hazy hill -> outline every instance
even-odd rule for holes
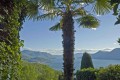
[[[63,56],[61,55],[52,55],[48,53],[44,52],[34,51],[27,50],[23,50],[22,53],[22,59],[27,61],[30,62],[34,62],[46,64],[53,68],[57,70],[61,70],[63,67],[62,63],[63,65]],[[117,49],[113,49],[113,50],[109,52],[107,51],[99,51],[91,55],[93,59],[109,60],[120,60],[120,48],[115,48]],[[75,59],[75,67],[74,65],[75,69],[77,66],[77,69],[80,65],[80,61],[83,54],[81,53],[77,53],[74,55]]]
[[[49,60],[50,61],[56,59],[61,59],[62,61],[62,55],[52,55],[49,53],[36,51],[24,50],[22,52],[22,59],[25,60],[32,62],[38,62],[36,61],[40,62],[42,59],[44,61]],[[93,57],[91,58],[98,59],[109,59],[114,60],[119,59],[120,61],[120,48],[116,48],[111,51],[110,52],[106,51],[99,51],[91,55]],[[82,57],[82,53],[77,53],[74,55],[75,59],[80,58]]]
[[[116,48],[111,51],[110,52],[106,51],[99,51],[94,54],[92,54],[92,58],[97,59],[103,59],[116,60],[120,60],[120,48]]]
[[[61,69],[62,65],[61,65],[63,62],[62,55],[52,55],[48,53],[44,52],[34,51],[27,50],[23,50],[22,53],[22,59],[27,61],[30,62],[34,62],[46,64],[54,68],[54,69],[58,69],[57,70]]]

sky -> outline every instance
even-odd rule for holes
[[[119,48],[120,46],[117,42],[117,41],[120,36],[120,25],[114,25],[115,21],[116,21],[116,17],[111,14],[113,13],[108,13],[110,14],[100,16],[96,16],[100,21],[100,26],[96,29],[90,29],[79,27],[79,25],[75,23],[74,25],[75,27],[76,32],[75,33],[75,50],[79,52],[79,50],[83,50],[85,51],[90,50],[94,51],[103,50],[108,50],[116,48]],[[55,51],[60,50],[60,52],[63,48],[62,47],[62,31],[49,31],[49,28],[55,24],[57,22],[59,22],[59,20],[57,19],[52,21],[48,20],[44,21],[40,21],[26,20],[23,25],[23,28],[20,33],[21,39],[24,40],[24,47],[22,48],[27,49],[39,51],[50,52],[56,54]]]

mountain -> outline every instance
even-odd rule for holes
[[[44,52],[34,51],[27,50],[23,50],[22,53],[22,55],[33,58],[37,57],[48,58],[52,58],[52,55],[48,53]]]
[[[91,55],[93,59],[100,59],[113,60],[120,60],[120,48],[116,48],[111,51],[110,52],[106,51],[99,51],[94,54]]]
[[[61,55],[52,55],[48,53],[44,52],[34,51],[27,50],[23,50],[22,53],[22,59],[29,62],[35,62],[44,64],[48,65],[53,68],[57,70],[61,70],[63,67],[63,56]],[[110,52],[106,51],[99,51],[93,54],[91,54],[92,58],[98,60],[96,59],[100,59],[100,61],[104,60],[120,60],[120,48],[116,48],[111,51]],[[75,60],[74,63],[74,67],[75,69],[79,69],[80,65],[81,58],[83,54],[81,53],[76,53],[74,56]],[[105,61],[101,62],[103,63]],[[112,64],[112,63],[113,62],[109,63]],[[96,63],[97,65],[97,62]]]
[[[37,63],[35,62],[39,63],[46,64],[50,66],[51,67],[52,67],[57,70],[60,70],[62,66],[61,64],[63,63],[63,59],[62,55],[52,55],[48,53],[44,52],[36,51],[27,50],[23,50],[22,53],[22,60],[24,60],[29,62],[33,62]]]

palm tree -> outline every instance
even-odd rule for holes
[[[73,75],[74,67],[73,69],[74,59],[74,43],[75,39],[74,32],[75,34],[74,25],[74,21],[75,21],[79,24],[84,28],[97,28],[99,25],[99,20],[95,18],[92,14],[87,11],[87,6],[92,6],[92,10],[98,14],[104,14],[109,12],[110,11],[110,7],[108,3],[107,2],[106,4],[107,0],[75,0],[36,0],[36,1],[34,0],[35,4],[36,2],[38,6],[38,8],[35,9],[37,10],[32,12],[33,14],[31,15],[30,13],[29,17],[34,19],[41,20],[48,20],[46,19],[54,20],[54,18],[60,17],[60,22],[56,23],[55,25],[50,28],[51,31],[62,30],[63,34],[62,33],[63,40],[62,44],[63,44],[63,57],[64,63],[63,62],[64,71],[64,80],[73,80]],[[39,13],[41,10],[41,14]],[[45,2],[48,1],[50,2]],[[90,5],[91,4],[93,5]],[[38,9],[39,8],[39,11]]]

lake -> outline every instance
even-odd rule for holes
[[[112,65],[116,64],[120,64],[120,60],[108,60],[96,59],[92,59],[93,63],[95,68],[104,67],[109,66],[107,65],[114,64]],[[57,70],[62,70],[63,66],[63,61],[59,59],[55,61],[53,61],[53,63],[48,64],[48,65]],[[81,63],[81,59],[75,59],[74,64],[74,68],[75,70],[79,70],[80,68]]]
[[[106,67],[111,64],[114,64],[112,65],[116,64],[120,64],[120,60],[108,60],[96,59],[92,59],[94,67],[97,68],[102,67]],[[76,60],[75,61],[75,69],[78,69],[76,70],[80,69],[80,63],[81,65],[80,61]]]

